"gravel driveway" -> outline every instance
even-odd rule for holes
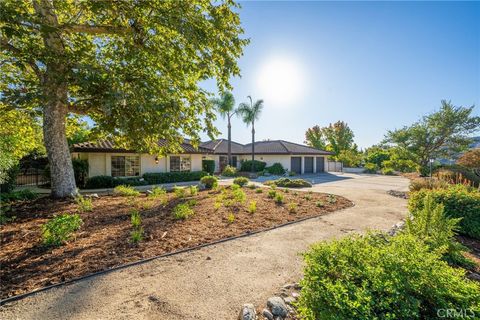
[[[240,306],[248,302],[263,306],[268,297],[286,283],[297,280],[301,277],[302,261],[298,253],[306,250],[311,243],[321,240],[343,236],[348,233],[374,229],[387,230],[406,215],[406,201],[386,194],[388,190],[407,191],[408,180],[401,177],[347,174],[323,174],[304,177],[314,183],[313,191],[331,193],[344,196],[355,202],[355,207],[274,230],[208,247],[195,251],[153,261],[50,290],[1,306],[0,319],[232,319],[236,319]]]

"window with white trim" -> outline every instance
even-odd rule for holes
[[[191,171],[191,160],[190,156],[170,156],[170,171],[173,172],[187,171]]]
[[[111,156],[111,175],[114,177],[119,177],[140,176],[140,157],[137,155],[133,156]]]

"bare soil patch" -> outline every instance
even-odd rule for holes
[[[1,299],[31,291],[46,286],[143,259],[215,241],[224,238],[261,230],[303,218],[317,216],[352,206],[352,202],[340,196],[331,197],[326,194],[301,192],[290,189],[288,193],[278,190],[284,197],[284,204],[276,204],[274,200],[268,197],[268,189],[263,189],[262,194],[247,188],[242,189],[246,194],[245,204],[231,208],[221,207],[215,210],[215,200],[225,186],[215,191],[200,191],[197,195],[179,199],[172,193],[167,194],[168,202],[163,205],[160,199],[151,199],[144,194],[134,198],[115,196],[103,196],[93,200],[93,212],[80,212],[77,205],[71,200],[55,200],[44,198],[12,205],[11,215],[15,215],[17,219],[0,227],[1,244],[0,259],[0,267]],[[83,221],[83,225],[72,240],[59,248],[49,248],[42,245],[41,226],[54,216],[63,213],[78,213]],[[130,211],[135,207],[140,209],[144,231],[144,240],[134,245],[130,240],[131,225],[130,220]],[[174,205],[196,199],[196,203],[192,207],[196,214],[185,220],[175,220],[172,215]],[[257,209],[255,213],[248,213],[249,201],[257,201]],[[289,203],[297,203],[295,212],[289,210]],[[235,218],[233,222],[229,221],[228,217],[232,212]],[[319,200],[324,206],[318,206]]]

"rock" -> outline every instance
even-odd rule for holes
[[[294,302],[295,302],[296,299],[293,297],[287,297],[283,299],[285,300],[283,301],[287,304],[291,304],[290,305]]]
[[[264,317],[268,319],[269,320],[273,320],[274,318],[273,314],[267,309],[263,309],[262,313]]]
[[[99,195],[96,193],[92,193],[94,194],[89,194],[84,197],[95,198],[99,198]]]
[[[146,194],[149,195],[149,194],[153,194],[153,191],[151,190],[146,190]]]
[[[206,186],[204,184],[200,183],[197,185],[198,190],[201,190],[199,191],[204,190],[206,189]]]
[[[274,297],[270,297],[267,301],[267,305],[271,312],[274,316],[286,317],[287,315],[287,309],[286,305],[284,301],[281,297],[276,296]]]
[[[257,320],[255,308],[253,304],[244,304],[241,309],[240,312],[238,319],[241,320]]]
[[[294,284],[286,284],[281,288],[286,289],[290,289],[294,287]]]
[[[292,297],[297,298],[299,297],[299,293],[295,292],[293,292],[291,293]]]

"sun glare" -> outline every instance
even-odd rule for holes
[[[257,80],[257,84],[260,91],[261,98],[263,98],[268,105],[272,105],[274,107],[281,107],[292,106],[300,99],[304,93],[306,84],[305,77],[305,73],[301,64],[300,64],[294,59],[286,57],[274,57],[265,62],[265,64],[260,68]]]

